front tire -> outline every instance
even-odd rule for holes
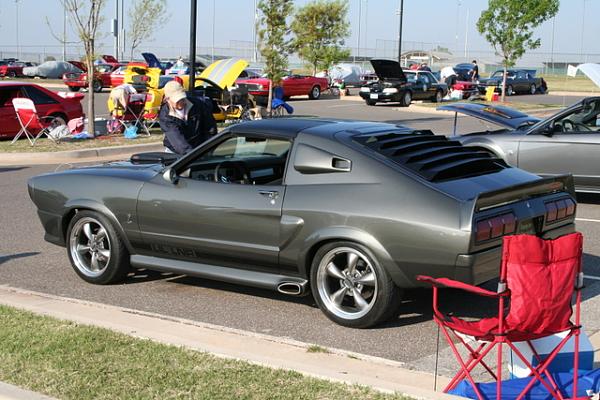
[[[314,86],[311,90],[309,94],[309,98],[312,100],[316,100],[320,98],[321,92],[321,90],[319,86]]]
[[[506,95],[508,96],[512,96],[514,94],[513,87],[510,85],[508,85],[506,89]]]
[[[77,213],[70,222],[67,231],[67,246],[69,259],[74,270],[82,279],[90,283],[103,285],[118,282],[125,278],[130,269],[129,253],[122,239],[109,220],[99,212],[85,210]]]
[[[440,90],[439,89],[436,93],[436,94],[432,99],[433,102],[438,103],[442,102],[443,100],[443,92]]]
[[[371,100],[368,99],[366,100],[365,101],[368,106],[374,106],[376,105],[376,101]]]
[[[530,89],[530,93],[531,95],[535,95],[537,91],[537,88],[535,84],[531,84]]]
[[[311,289],[316,302],[324,314],[330,319],[340,325],[353,328],[368,328],[390,318],[397,310],[400,303],[400,289],[396,287],[388,273],[377,261],[368,248],[357,243],[342,241],[326,244],[317,251],[313,260],[311,270]]]
[[[404,107],[408,107],[411,104],[412,100],[412,95],[410,91],[407,91],[402,94],[402,97],[400,101],[400,106]]]
[[[80,87],[76,86],[68,86],[69,91],[74,92],[78,92],[80,89]]]

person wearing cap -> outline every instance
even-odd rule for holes
[[[192,98],[188,98],[185,91],[180,83],[174,80],[168,82],[164,88],[164,100],[159,113],[159,124],[165,135],[163,143],[165,147],[165,151],[174,153],[181,156],[190,151],[217,133],[216,123],[212,115],[212,111],[208,104],[199,99]]]

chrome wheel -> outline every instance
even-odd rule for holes
[[[311,98],[314,99],[318,99],[320,96],[320,87],[316,86],[312,88],[311,94]]]
[[[530,92],[532,95],[536,94],[537,89],[535,84],[532,84],[530,87]]]
[[[316,283],[319,296],[327,310],[337,317],[349,320],[358,319],[366,315],[372,308],[377,298],[378,290],[376,271],[371,264],[368,257],[358,250],[350,247],[339,247],[333,249],[325,254],[318,266]]]
[[[96,219],[89,217],[85,217],[78,220],[72,228],[70,232],[69,243],[69,250],[74,264],[81,274],[91,278],[97,277],[103,274],[109,264],[111,257],[111,244],[109,236],[104,226]]]

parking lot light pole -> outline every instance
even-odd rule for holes
[[[195,88],[195,77],[196,55],[196,30],[197,0],[191,0],[190,21],[190,39],[189,56],[190,60],[189,81],[189,87],[190,93],[193,93],[193,89]]]
[[[403,14],[403,5],[404,1],[400,0],[400,7],[398,11],[399,19],[398,43],[398,61],[401,66],[402,66],[402,36]]]

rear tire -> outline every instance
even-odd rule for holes
[[[17,77],[17,76],[16,72],[12,71],[9,71],[7,74],[7,76],[13,78]]]
[[[80,89],[80,87],[68,86],[69,91],[74,92],[78,92]]]
[[[96,79],[93,83],[93,91],[96,93],[98,93],[102,92],[103,87],[102,86],[102,82],[97,80]]]
[[[531,84],[530,89],[530,93],[531,95],[535,95],[537,91],[537,88],[535,84]]]
[[[316,302],[324,314],[333,321],[341,325],[353,328],[367,328],[391,318],[397,311],[401,303],[401,290],[396,286],[387,272],[378,262],[370,250],[366,247],[357,243],[345,241],[339,241],[326,244],[319,249],[313,258],[311,270],[311,289]]]
[[[432,99],[431,98],[432,102],[439,103],[443,101],[443,92],[440,90],[439,89],[436,93],[436,94]]]
[[[506,95],[508,96],[512,96],[514,94],[513,87],[510,85],[508,85],[506,89]]]
[[[316,100],[320,98],[321,92],[321,90],[319,86],[314,86],[311,90],[309,94],[309,98],[312,100]]]
[[[400,101],[400,106],[404,107],[408,107],[411,104],[412,100],[412,93],[409,91],[405,91],[402,95],[402,97]]]
[[[103,285],[122,281],[127,275],[130,270],[129,253],[119,234],[108,219],[103,215],[94,211],[84,210],[77,213],[70,222],[67,231],[67,247],[69,259],[74,270],[82,279],[90,283]]]

